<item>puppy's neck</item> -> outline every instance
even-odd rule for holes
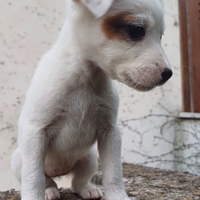
[[[65,68],[59,71],[65,71],[66,73],[62,75],[64,76],[73,77],[71,78],[70,79],[71,83],[69,84],[78,87],[82,87],[84,86],[88,88],[92,88],[96,90],[102,90],[102,87],[106,86],[107,84],[111,85],[111,80],[107,74],[102,70],[100,66],[99,66],[90,59],[87,55],[90,55],[90,53],[85,51],[89,50],[88,49],[84,49],[82,45],[80,44],[75,36],[76,36],[78,29],[77,31],[74,27],[73,22],[74,21],[66,20],[65,24],[54,47],[56,54],[59,54],[59,59],[64,59],[67,64],[63,67]]]
[[[98,96],[103,93],[103,92],[107,86],[111,84],[111,80],[103,71],[103,70],[94,63],[88,60],[79,60],[75,66],[71,65],[70,68],[74,67],[75,70],[70,70],[71,72],[71,77],[74,77],[70,80],[74,83],[71,83],[78,88],[84,88],[88,90],[89,91],[91,91]]]

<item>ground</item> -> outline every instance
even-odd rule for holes
[[[124,179],[126,190],[131,199],[138,200],[156,200],[160,199],[165,200],[200,200],[200,177],[190,174],[187,172],[182,173],[151,168],[136,165],[128,164],[123,164],[124,174]],[[19,193],[12,189],[12,190],[4,192],[0,192],[0,200],[20,200]],[[62,188],[60,189],[62,196],[61,200],[81,200],[81,198],[73,193],[70,189],[64,189]]]

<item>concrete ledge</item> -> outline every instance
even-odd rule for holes
[[[125,187],[127,192],[131,199],[138,200],[156,200],[160,199],[165,200],[200,200],[200,177],[190,174],[186,172],[182,173],[175,172],[151,168],[128,164],[123,164],[124,173],[124,177]],[[20,194],[14,190],[11,190],[6,192],[0,192],[0,200],[20,200]],[[79,196],[75,194],[69,189],[60,189],[61,193],[61,200],[82,200]]]
[[[179,118],[184,119],[189,119],[194,120],[194,119],[198,120],[199,119],[200,121],[200,113],[185,112],[181,112],[180,114],[179,112]]]

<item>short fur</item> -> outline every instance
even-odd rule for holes
[[[44,55],[36,70],[30,87],[27,93],[25,102],[19,120],[19,144],[17,149],[12,153],[11,166],[17,178],[21,183],[21,190],[22,200],[46,200],[54,200],[59,199],[60,195],[56,184],[52,178],[70,173],[74,175],[72,186],[75,192],[85,199],[91,199],[103,197],[101,190],[90,183],[90,179],[97,169],[97,153],[94,147],[96,141],[102,165],[105,200],[129,200],[123,186],[121,158],[121,136],[116,122],[118,109],[118,95],[112,84],[111,79],[115,79],[128,85],[133,88],[143,91],[149,90],[160,84],[162,80],[161,74],[165,68],[171,68],[161,47],[160,40],[164,30],[163,10],[161,2],[156,0],[67,0],[67,12],[66,21],[59,37],[53,48]],[[139,42],[131,41],[124,27],[129,23],[143,23],[146,29],[146,34],[143,40]]]

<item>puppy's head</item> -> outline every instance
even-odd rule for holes
[[[81,0],[74,0],[74,11],[76,14],[72,20],[73,28],[77,44],[80,46],[82,54],[101,68],[112,78],[124,83],[138,90],[146,91],[163,84],[173,75],[170,66],[161,46],[161,40],[164,30],[164,25],[163,8],[161,0]]]

